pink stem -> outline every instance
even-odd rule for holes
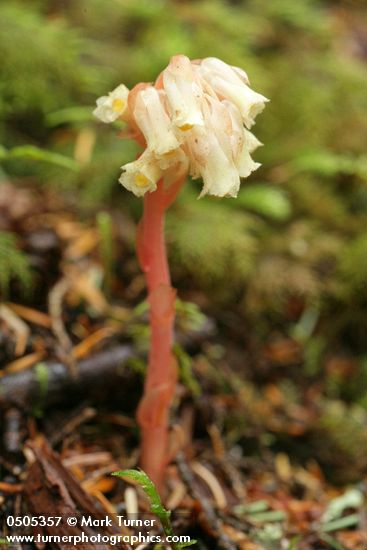
[[[167,190],[165,192],[165,208],[167,209],[174,201],[179,193],[184,182],[186,178],[186,174],[184,174],[184,175],[171,184]]]
[[[148,288],[148,300],[150,307],[150,315],[151,335],[148,368],[144,389],[144,393],[138,408],[137,416],[142,435],[141,454],[141,466],[155,483],[162,490],[164,471],[169,459],[168,452],[168,438],[169,412],[175,390],[177,375],[176,361],[172,353],[173,338],[174,334],[175,300],[176,292],[171,286],[164,236],[164,221],[165,211],[169,203],[163,182],[159,182],[156,192],[145,194],[143,216],[138,228],[137,243],[138,256],[141,267],[145,274]]]

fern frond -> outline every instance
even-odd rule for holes
[[[10,232],[0,231],[0,294],[4,299],[8,296],[10,288],[10,284],[12,280],[17,280],[19,283],[22,291],[26,293],[30,290],[32,283],[32,274],[29,262],[27,256],[19,249],[16,235]]]

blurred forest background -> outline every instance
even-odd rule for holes
[[[121,165],[134,158],[136,145],[116,138],[118,127],[104,126],[91,116],[95,100],[122,82],[131,87],[138,82],[153,80],[172,54],[183,53],[194,59],[213,55],[247,70],[253,88],[272,100],[256,123],[255,134],[265,144],[254,156],[263,166],[244,182],[238,199],[196,200],[200,186],[197,182],[188,183],[168,218],[167,236],[174,283],[181,298],[195,303],[220,327],[218,342],[230,350],[234,344],[233,365],[247,363],[243,371],[249,379],[280,380],[288,400],[298,402],[301,388],[319,387],[326,404],[320,421],[332,431],[333,448],[350,455],[361,436],[367,441],[367,308],[367,14],[364,0],[191,0],[3,0],[0,4],[0,50],[1,54],[0,121],[0,285],[3,298],[42,309],[46,302],[41,290],[44,267],[34,262],[32,226],[24,212],[31,202],[40,220],[43,209],[71,211],[82,225],[95,228],[96,248],[93,253],[105,272],[99,283],[115,303],[126,304],[126,287],[136,305],[144,296],[143,284],[132,290],[128,275],[139,271],[134,259],[134,225],[140,216],[141,202],[117,184]],[[57,281],[58,265],[54,263],[47,276]],[[362,469],[367,467],[367,457],[358,454]],[[343,437],[343,423],[349,422]]]

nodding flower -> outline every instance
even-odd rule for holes
[[[126,110],[127,106],[127,101],[129,93],[128,88],[123,84],[121,84],[106,96],[100,97],[97,101],[97,106],[93,113],[97,118],[106,123],[110,123],[116,120],[122,116]]]
[[[158,77],[154,85],[140,84],[130,91],[122,84],[108,95],[98,99],[94,114],[104,122],[112,122],[118,119],[124,120],[128,125],[128,135],[137,136],[139,143],[145,146],[144,153],[134,162],[124,165],[120,182],[137,196],[142,196],[147,192],[155,191],[158,181],[169,172],[185,170],[193,179],[202,178],[203,186],[200,196],[208,195],[236,197],[240,187],[240,178],[247,177],[261,165],[251,159],[251,153],[261,144],[249,130],[254,123],[256,116],[264,109],[267,98],[251,89],[246,73],[240,68],[231,66],[216,58],[190,61],[184,54],[172,57],[169,64]]]
[[[144,136],[147,144],[147,149],[154,152],[158,156],[164,155],[176,149],[181,145],[175,135],[174,128],[169,115],[166,109],[165,102],[166,98],[163,91],[151,86],[137,93],[133,115],[137,124]]]

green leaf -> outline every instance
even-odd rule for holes
[[[282,221],[288,219],[291,213],[291,205],[289,200],[281,190],[270,187],[264,184],[247,186],[242,189],[235,203],[264,216],[278,221]]]
[[[252,513],[251,516],[251,521],[266,523],[271,522],[275,522],[284,521],[287,517],[285,513],[283,511],[279,510],[272,510],[274,511],[269,511],[258,513]]]
[[[268,502],[265,500],[260,500],[247,504],[249,505],[241,505],[235,506],[233,510],[237,515],[250,514],[256,514],[268,510],[269,506]]]
[[[201,330],[205,324],[207,320],[207,318],[200,309],[197,304],[177,298],[175,304],[176,311],[180,325],[187,331],[194,331]]]
[[[359,490],[355,489],[350,489],[340,496],[331,500],[322,518],[322,522],[325,523],[330,521],[341,517],[344,511],[348,508],[354,508],[359,509],[363,504],[364,500],[363,495]]]
[[[63,124],[70,124],[74,123],[90,121],[93,119],[92,112],[94,107],[90,106],[86,107],[82,106],[78,106],[61,109],[47,114],[46,119],[46,124],[50,127],[54,127]]]
[[[320,537],[320,539],[328,544],[335,550],[345,550],[345,547],[343,546],[337,541],[333,538],[328,535],[325,534]]]
[[[260,529],[257,529],[255,535],[255,540],[265,543],[268,548],[269,543],[273,547],[276,542],[279,544],[284,535],[283,530],[278,523],[272,524],[274,523],[269,523],[265,525]]]
[[[60,154],[31,145],[22,145],[8,150],[1,146],[0,147],[0,160],[4,160],[16,158],[23,158],[33,160],[47,162],[76,172],[80,169],[78,163],[73,159]]]
[[[298,547],[298,543],[299,543],[301,539],[301,535],[295,535],[290,542],[288,547],[287,550],[296,550]]]
[[[165,509],[162,503],[158,492],[154,484],[144,471],[129,469],[127,470],[117,471],[112,473],[112,475],[124,478],[129,478],[138,483],[146,494],[150,502],[151,508],[151,512],[157,516],[160,521],[165,534],[167,536],[173,537],[174,533],[170,519],[171,512]],[[180,550],[186,547],[191,546],[197,542],[193,540],[188,543],[172,543],[173,550]]]
[[[323,532],[330,532],[358,525],[360,520],[359,514],[353,514],[334,520],[321,525],[320,530]]]
[[[189,354],[187,354],[183,348],[177,344],[176,344],[173,349],[175,355],[178,363],[179,368],[180,378],[182,382],[189,390],[194,397],[198,398],[202,394],[200,386],[193,373],[192,368],[192,360]]]
[[[112,475],[124,478],[128,478],[138,483],[146,494],[150,501],[151,505],[151,511],[156,514],[157,513],[162,514],[166,517],[169,516],[169,512],[163,507],[159,494],[154,484],[151,480],[143,470],[125,469],[127,470],[117,471],[112,473]]]

